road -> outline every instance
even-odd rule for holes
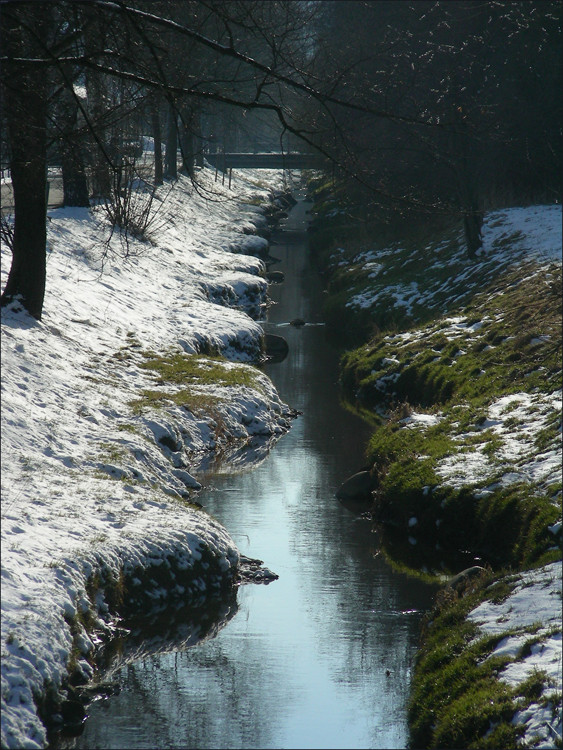
[[[63,191],[62,176],[54,176],[49,178],[49,188],[48,207],[53,208],[62,206],[63,202]],[[1,206],[1,215],[7,215],[12,214],[14,209],[12,188],[10,183],[2,183],[1,188],[0,200]]]

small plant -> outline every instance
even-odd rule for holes
[[[166,382],[179,384],[235,386],[244,385],[251,387],[256,387],[256,380],[255,371],[248,365],[230,363],[225,359],[218,357],[211,357],[174,352],[161,356],[150,356],[140,366],[145,369],[152,370],[158,374],[157,382],[162,383]]]
[[[137,426],[133,424],[127,423],[121,423],[123,424],[118,424],[117,427],[118,431],[131,433],[132,434],[138,434],[139,430]]]
[[[102,460],[114,463],[118,463],[128,458],[129,454],[126,448],[121,444],[103,442],[99,444],[102,451]]]
[[[112,167],[110,195],[99,204],[109,223],[110,233],[105,243],[103,256],[104,260],[110,254],[112,237],[117,232],[119,236],[122,254],[126,258],[139,253],[139,245],[134,246],[130,243],[131,238],[145,242],[151,242],[152,235],[158,228],[159,208],[165,203],[161,200],[155,209],[155,199],[158,187],[146,180],[146,170],[143,159],[133,154],[117,156]]]
[[[159,409],[164,407],[167,401],[173,403],[186,409],[196,415],[204,413],[213,413],[221,400],[218,396],[210,394],[195,393],[188,389],[183,389],[172,392],[160,390],[145,389],[141,391],[141,397],[130,401],[129,404],[135,414],[140,414],[147,408],[152,408]]]
[[[195,414],[204,413],[212,413],[215,417],[218,413],[216,408],[221,398],[218,394],[206,392],[205,388],[218,386],[222,388],[244,386],[260,390],[257,371],[249,365],[231,363],[222,358],[186,354],[182,352],[173,352],[163,355],[157,355],[152,352],[145,352],[145,360],[140,366],[155,373],[156,384],[178,386],[176,390],[146,389],[141,392],[141,397],[130,402],[134,412],[138,413],[147,407],[160,408],[168,401],[185,408]]]
[[[409,716],[411,728],[411,747],[449,747],[480,748],[517,747],[524,727],[513,724],[513,718],[517,711],[526,709],[531,703],[540,701],[547,706],[554,698],[554,694],[544,695],[544,691],[549,682],[547,675],[535,669],[521,685],[511,687],[497,678],[503,667],[514,661],[514,657],[493,655],[494,650],[503,639],[522,634],[518,627],[479,637],[476,625],[467,619],[467,614],[484,601],[498,601],[497,595],[512,591],[517,579],[509,576],[489,586],[495,574],[487,570],[473,582],[471,588],[462,597],[445,587],[436,598],[434,609],[427,614],[423,623],[422,642],[417,659],[409,707]],[[543,640],[548,634],[533,636],[538,626],[532,625],[526,629],[531,635],[527,645]],[[516,660],[526,655],[523,651]]]

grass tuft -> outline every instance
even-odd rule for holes
[[[160,356],[150,352],[145,352],[145,361],[139,366],[155,373],[155,383],[162,387],[158,389],[144,389],[141,393],[141,397],[129,402],[135,414],[147,408],[162,408],[168,401],[184,408],[197,415],[204,413],[215,413],[217,405],[222,401],[220,393],[209,392],[211,388],[248,387],[257,390],[261,389],[256,370],[249,365],[232,363],[220,357],[211,357],[174,352]]]

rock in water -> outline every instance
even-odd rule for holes
[[[473,566],[466,569],[454,576],[447,582],[447,586],[453,588],[460,588],[464,586],[473,578],[482,574],[485,569],[481,566]]]
[[[375,487],[373,477],[369,471],[365,470],[356,473],[344,481],[336,493],[337,500],[366,500],[371,499],[371,493]]]
[[[283,337],[273,334],[265,334],[265,345],[266,355],[270,358],[276,361],[281,361],[287,356],[289,349],[287,342]]]
[[[271,271],[266,273],[265,278],[271,283],[282,283],[285,278],[283,271]]]

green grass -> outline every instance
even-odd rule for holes
[[[363,346],[344,355],[342,361],[342,384],[347,398],[359,401],[367,408],[408,400],[409,404],[425,407],[463,401],[487,403],[491,394],[500,395],[537,389],[547,392],[557,389],[561,383],[560,347],[561,327],[561,287],[555,280],[548,286],[541,276],[525,277],[532,270],[525,268],[506,273],[502,285],[498,282],[476,296],[470,306],[456,312],[466,320],[467,328],[449,342],[442,331],[446,324],[440,319],[422,328],[411,329],[411,340],[405,340],[382,333]],[[472,319],[481,323],[481,328],[475,332],[468,329]],[[389,362],[391,358],[400,359],[399,365]],[[540,335],[545,338],[536,344]]]
[[[182,407],[196,415],[204,413],[214,413],[218,405],[222,400],[220,397],[209,394],[194,393],[189,387],[175,391],[171,391],[148,389],[141,390],[140,397],[129,402],[134,414],[141,414],[147,409],[160,409],[165,407],[170,402]]]
[[[546,527],[556,521],[561,510],[554,503],[559,487],[523,483],[503,487],[497,482],[513,467],[501,455],[503,435],[483,426],[491,403],[502,396],[518,393],[548,394],[561,387],[560,314],[561,286],[558,280],[545,274],[533,274],[534,266],[505,273],[504,278],[475,296],[471,304],[458,312],[467,325],[453,341],[446,338],[443,319],[410,330],[409,338],[381,333],[366,344],[343,355],[341,375],[345,397],[355,410],[367,416],[387,411],[387,419],[380,418],[367,448],[367,458],[380,479],[373,512],[376,521],[406,530],[409,517],[418,517],[417,538],[431,548],[438,544],[443,552],[429,557],[438,565],[441,556],[454,555],[463,547],[493,564],[529,565],[558,558],[560,551],[551,549],[557,542]],[[483,481],[469,480],[460,490],[445,486],[437,472],[439,462],[450,455],[472,454],[479,449],[483,457]],[[537,434],[529,455],[557,447],[560,434],[561,414],[554,408]],[[435,426],[406,428],[399,420],[413,410],[439,414],[440,420]],[[394,540],[387,545],[389,554],[402,553],[414,564],[421,561],[420,549],[412,550]],[[492,494],[479,498],[479,490],[492,487]],[[504,411],[508,415],[517,407],[508,403]],[[512,416],[512,429],[518,429],[519,420]],[[468,328],[476,321],[482,324],[476,331]]]
[[[242,364],[229,363],[226,359],[218,357],[210,357],[173,352],[159,357],[148,352],[146,361],[141,364],[142,368],[151,370],[157,373],[157,383],[169,383],[197,385],[240,386],[256,387],[256,374],[252,367]]]
[[[407,451],[403,453],[404,442],[400,441],[391,454],[397,457],[381,467],[379,486],[375,493],[372,516],[376,523],[391,528],[381,530],[383,551],[390,557],[398,556],[403,563],[407,562],[414,571],[421,564],[441,574],[444,565],[455,572],[464,558],[463,551],[467,550],[496,568],[509,565],[519,568],[545,564],[561,558],[560,546],[547,528],[560,518],[560,508],[549,495],[531,493],[529,485],[522,483],[498,487],[489,494],[478,496],[478,488],[472,485],[455,488],[440,484],[435,474],[431,458],[421,460]],[[397,535],[414,535],[418,543],[414,549],[407,544],[398,544]],[[418,521],[415,530],[409,531],[409,521],[414,516]]]
[[[415,665],[412,690],[409,702],[410,748],[514,748],[522,734],[522,727],[511,724],[514,713],[539,699],[548,682],[547,675],[537,671],[531,674],[525,682],[513,689],[498,679],[499,670],[514,659],[507,656],[499,657],[490,656],[499,642],[508,635],[522,632],[517,630],[507,630],[491,636],[477,637],[477,627],[466,619],[468,613],[484,600],[500,601],[508,595],[513,587],[504,580],[491,586],[492,573],[485,573],[478,579],[474,580],[462,596],[449,589],[444,589],[438,597],[434,610],[427,615],[423,628],[422,643]],[[544,640],[547,634],[535,635],[538,626],[532,626],[523,631],[530,633],[529,644]]]
[[[245,386],[257,390],[261,390],[256,371],[249,365],[231,363],[222,358],[171,352],[164,355],[157,355],[147,351],[145,361],[141,363],[140,367],[154,372],[156,384],[163,387],[142,390],[140,398],[131,401],[130,405],[135,413],[139,413],[148,408],[162,408],[167,402],[171,402],[188,410],[195,414],[208,413],[216,414],[219,403],[224,400],[220,394],[205,392],[204,388],[215,387],[224,388]]]
[[[140,434],[139,427],[133,424],[127,423],[117,424],[117,430],[121,432],[127,432],[133,434]]]
[[[101,453],[99,459],[105,463],[119,463],[130,457],[129,451],[127,449],[123,444],[107,442],[102,442],[100,445]]]

